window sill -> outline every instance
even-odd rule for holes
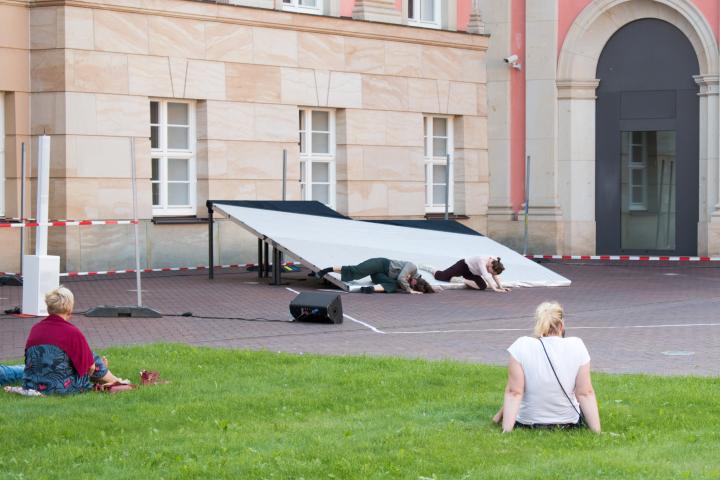
[[[179,225],[202,224],[208,224],[208,218],[200,218],[196,216],[154,216],[152,219],[152,223],[158,225]]]
[[[407,23],[408,26],[424,28],[435,29],[439,30],[442,29],[441,24],[438,22],[417,21],[419,20],[408,19]]]
[[[307,7],[297,6],[283,5],[280,10],[295,13],[301,13],[315,15],[322,15],[323,11],[319,8],[313,7]]]

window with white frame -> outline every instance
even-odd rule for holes
[[[156,99],[150,101],[151,147],[151,174],[153,215],[194,215],[196,211],[195,111],[193,102],[185,101]]]
[[[431,28],[441,28],[441,0],[407,0],[407,4],[408,24],[416,26],[419,26]]]
[[[300,176],[302,199],[307,200],[316,200],[334,208],[335,204],[335,112],[331,110],[315,109],[299,109],[299,138],[301,167]]]
[[[0,218],[5,216],[5,145],[4,104],[4,93],[0,91]]]
[[[435,116],[425,116],[423,124],[424,130],[424,145],[426,192],[426,213],[436,213],[445,211],[446,193],[449,177],[448,205],[448,211],[453,212],[453,194],[454,196],[452,159],[453,151],[453,117]],[[451,158],[450,168],[448,172],[448,154]]]
[[[282,9],[288,11],[293,11],[302,13],[319,14],[323,14],[323,0],[283,0],[282,5]]]

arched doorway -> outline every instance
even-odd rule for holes
[[[700,72],[697,56],[688,38],[672,24],[656,19],[642,19],[627,24],[617,31],[606,44],[599,58],[596,78],[600,79],[596,103],[595,207],[597,252],[604,253],[688,255],[697,255],[699,157],[699,110],[698,87],[693,77]]]

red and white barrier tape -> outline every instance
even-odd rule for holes
[[[675,262],[720,262],[720,257],[690,256],[651,256],[629,255],[539,255],[527,255],[526,257],[530,259],[559,260],[590,260],[613,261],[652,261]]]
[[[720,262],[720,257],[676,256],[641,256],[619,255],[527,255],[526,258],[531,259],[554,260],[577,260],[622,261],[652,261],[675,262]],[[76,277],[135,273],[136,269],[121,269],[119,270],[91,271],[85,272],[70,272],[60,273],[60,277]],[[175,272],[205,270],[210,268],[204,264],[203,266],[185,267],[174,267],[152,268],[140,269],[141,273],[166,272]],[[254,264],[250,263],[248,264],[238,264],[216,265],[216,269],[245,268],[258,267]],[[0,272],[0,275],[14,276],[18,273],[8,272]],[[289,262],[285,265],[301,265]]]
[[[121,269],[119,270],[91,271],[85,272],[68,272],[60,273],[60,277],[74,277],[123,274],[130,273],[135,273],[136,269]],[[188,267],[174,267],[152,268],[141,269],[140,273],[167,272],[176,272],[189,271],[206,270],[210,268],[205,265],[200,266]],[[249,263],[247,264],[236,264],[216,265],[215,269],[246,268],[257,268],[256,264]],[[0,272],[0,275],[16,276],[18,274],[10,272]],[[296,265],[301,265],[298,263],[288,262],[283,265],[291,266]]]
[[[121,270],[91,271],[92,272],[72,272],[60,273],[60,277],[76,277],[87,276],[108,275],[112,275],[130,273],[135,273],[136,269],[123,269]],[[173,267],[153,268],[141,269],[140,273],[165,272],[192,271],[209,269],[209,266],[195,266],[193,267]],[[230,264],[228,265],[216,265],[215,268],[221,268],[225,269],[232,268],[244,268],[250,265]]]
[[[9,223],[0,223],[0,228],[34,228],[42,226],[53,227],[82,226],[107,225],[122,225],[137,224],[141,221],[134,219],[136,220],[85,220],[53,221],[45,223],[33,222]]]
[[[122,270],[114,270],[83,272],[72,272],[60,273],[60,277],[73,277],[122,274],[129,273],[135,273],[136,269],[124,269]],[[165,272],[176,272],[189,271],[206,270],[210,268],[205,265],[200,266],[188,267],[174,267],[152,268],[141,269],[140,273]],[[246,269],[257,268],[257,265],[252,263],[245,264],[236,264],[216,265],[215,269],[248,268]],[[298,263],[288,262],[283,265],[289,266],[298,265]]]

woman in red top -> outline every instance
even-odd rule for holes
[[[71,291],[61,286],[45,295],[49,316],[33,326],[27,340],[25,350],[25,370],[23,379],[24,387],[46,394],[65,394],[82,392],[92,389],[92,383],[114,383],[123,381],[112,374],[107,367],[107,360],[96,355],[90,348],[84,335],[70,320],[74,304],[74,297]]]

